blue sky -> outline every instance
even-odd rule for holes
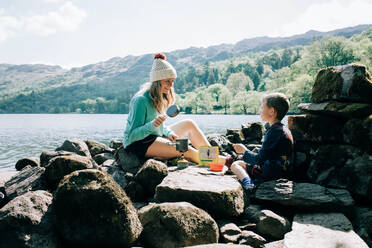
[[[244,0],[104,0],[0,0],[0,63],[22,64],[29,63],[39,63],[57,65],[67,68],[103,61],[116,56],[138,55],[160,51],[167,52],[192,46],[203,47],[225,43],[235,43],[240,40],[260,36],[287,36],[306,32],[311,29],[326,31],[355,25],[372,23],[372,0],[366,0]]]

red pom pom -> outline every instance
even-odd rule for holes
[[[158,59],[159,58],[163,60],[166,60],[166,56],[165,55],[161,53],[157,53],[156,55],[155,53],[154,59]]]

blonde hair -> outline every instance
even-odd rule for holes
[[[148,82],[142,85],[140,91],[136,94],[144,93],[145,91],[149,91],[149,95],[152,103],[153,108],[159,113],[164,113],[167,108],[175,102],[175,94],[174,89],[172,86],[168,94],[165,94],[161,92],[161,82],[160,80],[152,82]]]

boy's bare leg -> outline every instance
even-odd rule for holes
[[[242,181],[243,178],[248,177],[248,174],[246,170],[246,165],[244,161],[240,160],[238,160],[233,163],[231,167],[231,171],[237,176],[240,181]]]

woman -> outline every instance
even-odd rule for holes
[[[156,53],[150,74],[150,83],[145,84],[139,92],[131,99],[128,118],[126,128],[124,134],[124,141],[123,145],[125,149],[136,154],[140,157],[157,157],[169,159],[181,156],[181,153],[175,149],[175,146],[170,146],[169,141],[174,141],[178,138],[187,135],[195,148],[189,147],[188,151],[184,153],[186,159],[195,163],[199,163],[197,148],[201,146],[210,146],[210,144],[202,132],[193,120],[184,120],[167,127],[162,124],[166,119],[165,112],[167,108],[175,102],[175,95],[173,85],[174,81],[177,76],[176,70],[166,59],[165,55]],[[219,163],[226,164],[226,157],[219,155]],[[227,159],[229,166],[232,162],[232,157]]]

